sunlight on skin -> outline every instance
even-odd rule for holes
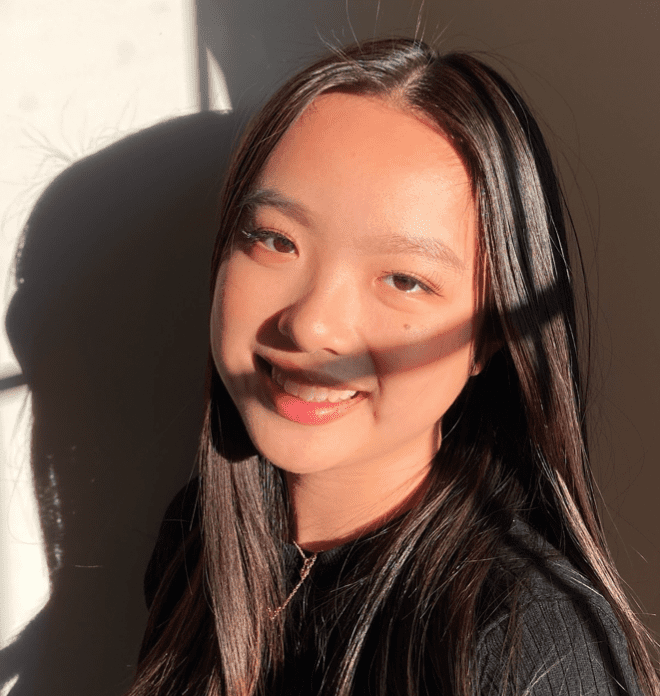
[[[255,445],[267,458],[287,472],[294,508],[296,540],[306,549],[329,548],[381,523],[382,519],[413,504],[439,444],[439,421],[460,392],[471,374],[476,321],[474,276],[476,223],[468,176],[457,154],[444,137],[419,119],[379,99],[337,94],[320,96],[279,142],[258,182],[260,194],[247,236],[220,269],[211,325],[213,353],[218,370],[242,416]],[[361,392],[353,401],[315,406],[284,392],[270,377],[267,361],[283,369],[283,374],[306,383],[341,383],[336,387]],[[407,244],[391,245],[395,234],[424,245],[415,252]],[[283,405],[286,401],[299,403],[304,417],[296,418]],[[438,249],[444,250],[445,264],[438,261]]]

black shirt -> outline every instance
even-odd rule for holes
[[[519,621],[519,658],[516,664],[516,679],[521,693],[533,696],[642,696],[629,660],[626,640],[610,605],[593,587],[591,583],[526,524],[516,519],[509,532],[506,553],[495,563],[487,581],[495,594],[508,584],[502,580],[513,573],[522,574]],[[336,668],[332,661],[333,655],[340,654],[332,645],[345,640],[353,627],[344,626],[344,635],[328,625],[326,608],[332,603],[342,578],[355,578],[350,572],[380,532],[375,533],[319,554],[310,574],[286,608],[287,642],[284,667],[269,691],[280,696],[316,696],[329,673]],[[195,481],[178,494],[167,510],[145,578],[145,596],[149,607],[165,570],[194,526],[197,486]],[[481,625],[477,639],[476,662],[481,696],[498,696],[503,666],[503,652],[509,617],[507,602],[501,602],[501,609]],[[391,648],[396,653],[398,639],[403,646],[408,639],[406,612],[397,607],[397,611],[376,617],[359,659],[354,689],[356,696],[373,692],[380,668],[374,662],[376,647],[385,634],[383,627],[384,616],[399,616],[390,634]],[[303,560],[294,545],[284,544],[283,553],[290,591],[298,581]],[[176,576],[168,593],[170,605],[165,607],[166,616],[185,587],[186,573],[183,568]],[[403,693],[403,675],[392,669],[384,680],[392,694]],[[443,679],[426,681],[422,696],[443,694]],[[432,659],[433,646],[419,646],[421,660]],[[358,582],[368,582],[368,575]]]

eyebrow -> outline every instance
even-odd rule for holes
[[[384,253],[393,253],[410,254],[422,257],[459,272],[466,270],[466,266],[451,248],[440,240],[433,237],[415,236],[396,233],[380,234],[374,239],[370,239],[367,247],[360,249],[363,254]],[[306,207],[300,203],[285,197],[278,192],[270,189],[257,189],[247,194],[240,204],[241,208],[246,208],[252,210],[263,206],[276,208],[300,224],[308,228],[312,226],[309,220],[312,216]]]
[[[311,216],[306,207],[299,203],[285,197],[276,191],[268,189],[257,189],[247,194],[241,203],[241,207],[253,210],[259,207],[266,206],[276,208],[306,227],[311,227],[310,220]]]

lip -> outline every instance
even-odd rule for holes
[[[281,416],[293,422],[308,425],[321,425],[337,420],[353,409],[368,396],[367,392],[357,390],[357,394],[349,399],[339,402],[309,402],[287,393],[271,376],[272,364],[257,355],[256,360],[258,371],[264,385],[269,408],[273,409]],[[307,374],[299,371],[287,370],[285,371],[298,381],[311,383]],[[313,382],[323,386],[334,387],[331,383],[319,381]],[[351,389],[341,384],[341,389]]]

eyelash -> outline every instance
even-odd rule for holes
[[[268,239],[279,239],[290,245],[295,249],[295,243],[285,235],[281,233],[266,229],[250,228],[241,229],[241,234],[248,245],[251,248],[258,243]],[[409,280],[421,288],[421,292],[428,295],[438,294],[439,293],[419,278],[409,273],[403,273],[393,270],[383,276],[383,279],[388,278],[396,278]],[[403,294],[408,295],[415,295],[420,293],[414,292],[398,291]],[[270,251],[277,253],[288,253],[275,250],[266,248]],[[394,286],[388,283],[389,286],[396,290]]]
[[[275,238],[283,240],[295,248],[295,244],[285,235],[271,230],[252,228],[249,227],[241,230],[241,233],[251,248],[257,243],[269,238]],[[282,253],[272,249],[267,249],[276,253]]]
[[[424,282],[415,276],[408,273],[403,273],[395,271],[391,271],[382,278],[396,278],[409,280],[414,282],[414,284],[419,286],[424,294],[430,295],[437,294],[436,291]],[[400,290],[404,294],[410,295],[419,294],[416,292],[408,292]],[[394,287],[391,284],[390,287]]]

